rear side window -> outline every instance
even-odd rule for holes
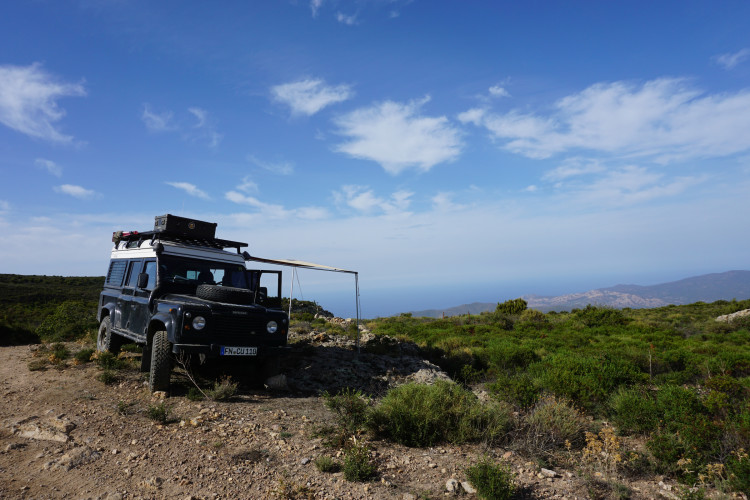
[[[127,287],[135,287],[137,283],[138,274],[140,273],[142,261],[138,260],[132,262],[130,268],[127,283]]]
[[[123,280],[127,264],[127,261],[123,260],[115,260],[110,263],[110,267],[107,275],[106,282],[108,284],[118,286],[122,285]]]
[[[144,272],[148,275],[148,283],[146,287],[147,290],[151,290],[154,288],[156,281],[156,261],[146,261],[145,266]]]

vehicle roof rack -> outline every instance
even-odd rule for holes
[[[116,246],[123,241],[128,242],[128,248],[132,242],[139,247],[142,242],[148,240],[153,240],[168,241],[180,244],[213,248],[219,249],[234,248],[240,253],[240,249],[249,245],[246,243],[233,241],[210,237],[202,237],[193,235],[177,234],[164,231],[147,231],[143,232],[131,231],[127,232],[117,231],[113,233],[112,240]]]

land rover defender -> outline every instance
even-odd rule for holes
[[[220,360],[274,358],[287,350],[288,316],[281,308],[281,271],[248,270],[245,265],[250,256],[241,250],[247,243],[224,240],[214,237],[217,224],[168,215],[155,217],[154,230],[144,232],[113,232],[111,257],[97,311],[99,325],[96,350],[117,353],[124,342],[135,342],[143,347],[141,370],[149,372],[149,387],[151,391],[168,391],[173,360],[179,359],[205,360],[210,357]]]

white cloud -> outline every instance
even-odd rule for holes
[[[438,163],[454,160],[459,156],[463,145],[460,136],[460,132],[449,123],[446,117],[426,117],[419,114],[420,108],[429,101],[429,97],[422,100],[405,104],[388,101],[354,111],[336,118],[339,135],[351,137],[350,141],[337,145],[335,149],[356,158],[374,161],[380,164],[388,172],[395,175],[408,168],[416,168],[423,171],[427,171]]]
[[[207,200],[211,199],[207,194],[196,186],[190,183],[184,182],[164,182],[171,186],[181,190],[192,196]]]
[[[597,160],[586,160],[578,158],[571,158],[564,161],[563,164],[547,172],[543,175],[542,179],[548,181],[558,181],[566,179],[570,177],[604,172],[605,168]]]
[[[79,199],[86,200],[100,197],[101,195],[93,190],[89,190],[77,185],[63,184],[65,185],[56,186],[53,188],[55,192],[72,196]]]
[[[36,165],[47,170],[51,174],[59,178],[62,176],[62,167],[53,162],[54,161],[38,158],[34,161]]]
[[[322,79],[307,79],[278,85],[271,88],[271,94],[275,100],[290,106],[293,114],[302,114],[310,116],[330,105],[350,99],[354,95],[349,85],[342,84],[335,86],[326,85]]]
[[[1,214],[10,210],[11,206],[10,203],[5,200],[0,200],[0,214]]]
[[[160,113],[152,112],[150,108],[149,104],[144,104],[144,108],[141,117],[148,130],[155,132],[173,131],[177,129],[177,127],[173,122],[173,114],[171,111],[167,111]]]
[[[433,209],[438,212],[454,212],[465,209],[468,206],[459,204],[453,202],[454,193],[441,192],[431,198]]]
[[[259,167],[274,173],[282,175],[291,175],[294,171],[294,164],[290,162],[269,162],[263,161],[259,159],[252,155],[248,155],[247,159],[254,164]]]
[[[560,99],[555,105],[555,111],[548,116],[513,111],[503,114],[479,113],[472,109],[460,115],[464,122],[479,122],[510,151],[533,158],[546,158],[558,153],[574,150],[598,151],[615,155],[652,157],[654,161],[667,162],[679,159],[723,156],[750,150],[750,136],[745,132],[750,129],[750,90],[746,89],[735,93],[707,95],[686,85],[685,81],[678,79],[657,79],[638,86],[624,82],[596,84],[579,93]]]
[[[389,215],[407,212],[411,202],[410,198],[415,194],[409,191],[401,190],[394,192],[389,199],[387,199],[376,196],[372,190],[365,186],[349,185],[344,185],[340,190],[333,193],[335,202],[340,205],[344,205],[357,211],[364,214],[383,213]]]
[[[357,14],[351,15],[347,15],[340,12],[336,13],[336,18],[338,22],[349,26],[357,24]]]
[[[264,218],[269,219],[283,219],[288,220],[296,218],[306,220],[319,220],[328,218],[330,215],[327,209],[320,207],[303,207],[291,210],[286,208],[281,205],[269,204],[261,201],[255,197],[245,195],[236,191],[230,191],[225,194],[225,198],[230,201],[237,204],[250,206],[258,210],[258,214]]]
[[[505,88],[498,85],[494,85],[496,86],[491,86],[488,90],[491,96],[494,97],[510,97],[509,93]]]
[[[458,114],[457,118],[460,122],[465,124],[470,123],[478,126],[482,126],[482,121],[488,110],[481,108],[473,108]]]
[[[192,107],[187,110],[195,116],[198,121],[194,126],[194,128],[200,128],[204,126],[206,122],[207,114],[206,110],[200,108]]]
[[[72,136],[62,134],[54,125],[65,116],[65,111],[58,106],[57,99],[68,96],[85,96],[86,92],[82,84],[73,84],[60,82],[41,69],[41,64],[35,63],[29,66],[20,66],[4,65],[0,66],[0,122],[10,128],[27,135],[54,142],[69,143],[73,140]]]
[[[323,4],[323,0],[311,0],[310,2],[310,6],[312,14],[312,17],[317,17],[319,10]]]
[[[238,190],[248,193],[256,193],[259,189],[257,184],[252,180],[250,176],[245,176],[242,180],[241,184],[237,186]]]
[[[715,61],[721,66],[727,70],[732,69],[749,58],[750,58],[750,48],[744,48],[734,53],[728,53],[719,55],[715,57]]]

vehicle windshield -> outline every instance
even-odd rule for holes
[[[203,260],[182,258],[164,255],[159,260],[160,283],[181,283],[197,285],[202,284],[225,286],[248,289],[244,265]]]

